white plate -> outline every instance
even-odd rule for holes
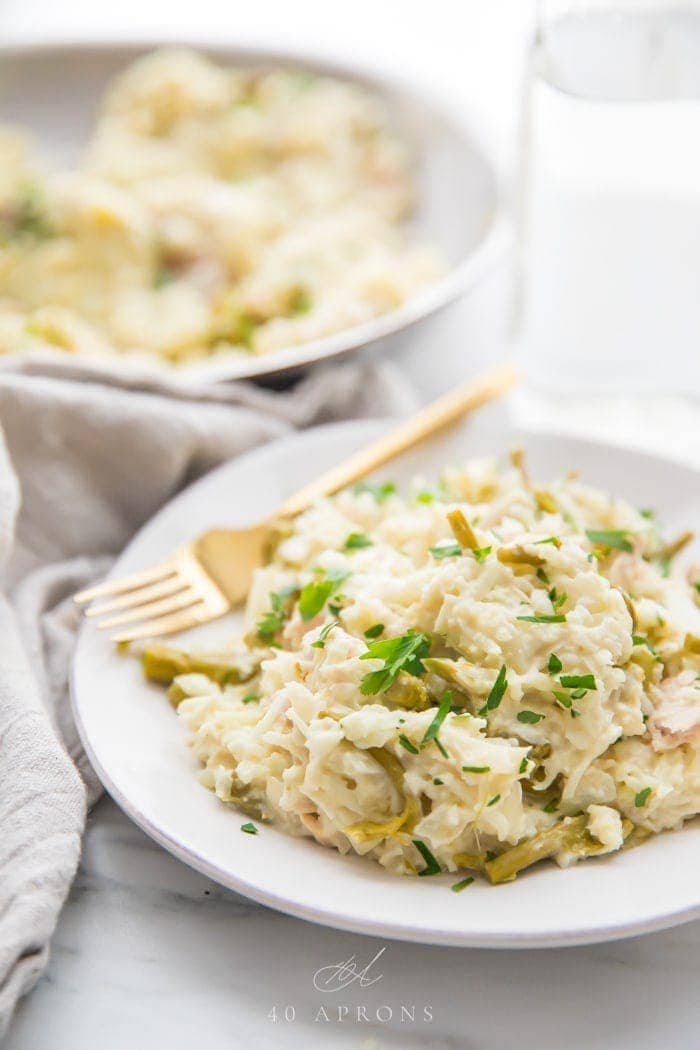
[[[232,889],[275,908],[317,922],[364,933],[437,944],[501,947],[557,946],[602,941],[665,927],[700,915],[700,826],[657,837],[634,851],[583,863],[564,872],[549,863],[539,866],[512,883],[495,888],[478,881],[458,897],[448,889],[455,876],[415,879],[392,876],[375,864],[288,836],[264,824],[255,838],[239,832],[244,819],[196,782],[196,762],[185,745],[185,735],[162,690],[143,681],[138,661],[115,653],[104,635],[87,623],[80,636],[73,668],[73,704],[80,733],[92,763],[113,798],[149,835],[185,862]],[[377,434],[385,423],[355,422],[315,429],[263,448],[226,465],[199,481],[163,509],[134,540],[113,569],[117,575],[155,563],[195,531],[224,523],[240,523],[269,511],[295,488]],[[577,466],[583,479],[625,496],[637,505],[657,507],[672,532],[700,522],[700,479],[698,472],[667,460],[568,437],[515,432],[492,406],[456,433],[415,451],[384,474],[401,480],[418,471],[432,476],[442,464],[490,452],[502,453],[514,440],[525,446],[534,475],[545,480]],[[201,630],[213,637],[231,634],[233,617]]]
[[[236,354],[175,369],[155,359],[120,357],[114,359],[80,358],[75,361],[60,352],[47,351],[32,355],[36,368],[89,369],[93,374],[122,375],[135,381],[161,378],[187,386],[200,382],[240,379],[281,373],[382,342],[387,347],[404,328],[428,320],[432,314],[472,288],[501,259],[512,239],[499,205],[495,175],[460,114],[453,114],[445,104],[432,100],[399,82],[365,74],[356,68],[286,53],[192,43],[219,62],[246,66],[262,64],[302,67],[347,79],[366,87],[384,101],[397,132],[413,148],[417,161],[417,211],[411,222],[411,235],[440,248],[450,262],[447,273],[401,307],[371,321],[306,344],[256,357]],[[94,122],[96,106],[107,83],[133,59],[164,42],[154,40],[136,43],[96,43],[73,45],[31,45],[0,47],[0,120],[27,126],[35,134],[44,154],[60,164],[73,164],[79,156]],[[18,356],[3,358],[2,367],[15,364]]]

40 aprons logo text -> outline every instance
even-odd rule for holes
[[[420,1004],[402,1002],[354,1003],[327,1002],[311,1007],[310,1014],[301,1017],[295,1004],[274,1005],[267,1018],[274,1022],[292,1023],[299,1020],[330,1024],[349,1023],[388,1024],[392,1022],[404,1024],[422,1024],[431,1023],[433,1019],[432,1005],[426,1003]],[[356,991],[370,988],[382,980],[384,975],[378,968],[377,964],[387,949],[383,946],[368,963],[362,965],[354,954],[345,960],[320,967],[313,973],[313,986],[316,991],[329,996],[338,995],[354,985]]]

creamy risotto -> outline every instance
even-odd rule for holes
[[[397,874],[464,872],[454,888],[468,885],[476,871],[499,883],[540,859],[552,857],[561,865],[625,848],[653,833],[677,827],[700,810],[700,570],[677,570],[673,559],[692,537],[664,541],[654,515],[581,484],[573,474],[544,488],[533,485],[518,452],[508,466],[482,461],[445,472],[434,486],[417,483],[403,496],[390,484],[360,486],[319,503],[280,529],[270,562],[256,572],[246,609],[246,634],[223,653],[190,653],[155,645],[142,653],[147,676],[166,683],[199,762],[203,784],[250,818],[242,830],[255,833],[261,820],[343,852],[355,851]]]
[[[183,50],[159,52],[137,61],[109,88],[81,166],[72,172],[44,173],[16,132],[0,133],[0,353],[47,347],[88,354],[151,353],[171,362],[231,352],[262,354],[322,337],[394,309],[440,273],[440,264],[433,250],[408,245],[400,225],[411,209],[410,156],[389,128],[382,103],[357,85],[298,71],[223,69],[199,54]]]

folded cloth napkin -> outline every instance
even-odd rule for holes
[[[79,619],[70,595],[104,573],[135,530],[180,488],[226,459],[297,428],[334,419],[404,413],[415,404],[402,379],[390,365],[365,363],[332,366],[319,370],[288,392],[273,392],[242,383],[203,388],[189,398],[181,387],[153,386],[144,391],[129,383],[87,381],[87,376],[32,375],[21,369],[0,372],[0,502],[0,562],[4,568],[4,596],[0,595],[0,1034],[6,1029],[15,1001],[32,987],[47,962],[49,940],[78,862],[86,809],[102,790],[81,748],[69,708],[67,692],[68,666]]]

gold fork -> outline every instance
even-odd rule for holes
[[[512,365],[504,365],[469,382],[444,395],[366,447],[331,469],[284,501],[273,514],[246,528],[210,530],[177,550],[164,562],[129,576],[107,581],[76,594],[74,600],[84,604],[100,597],[109,599],[86,609],[86,616],[112,614],[98,624],[101,629],[128,626],[113,637],[117,643],[182,631],[222,616],[246,597],[254,570],[263,564],[266,548],[276,521],[296,516],[320,496],[329,495],[367,475],[402,452],[473,410],[506,392],[515,382],[516,374]]]

